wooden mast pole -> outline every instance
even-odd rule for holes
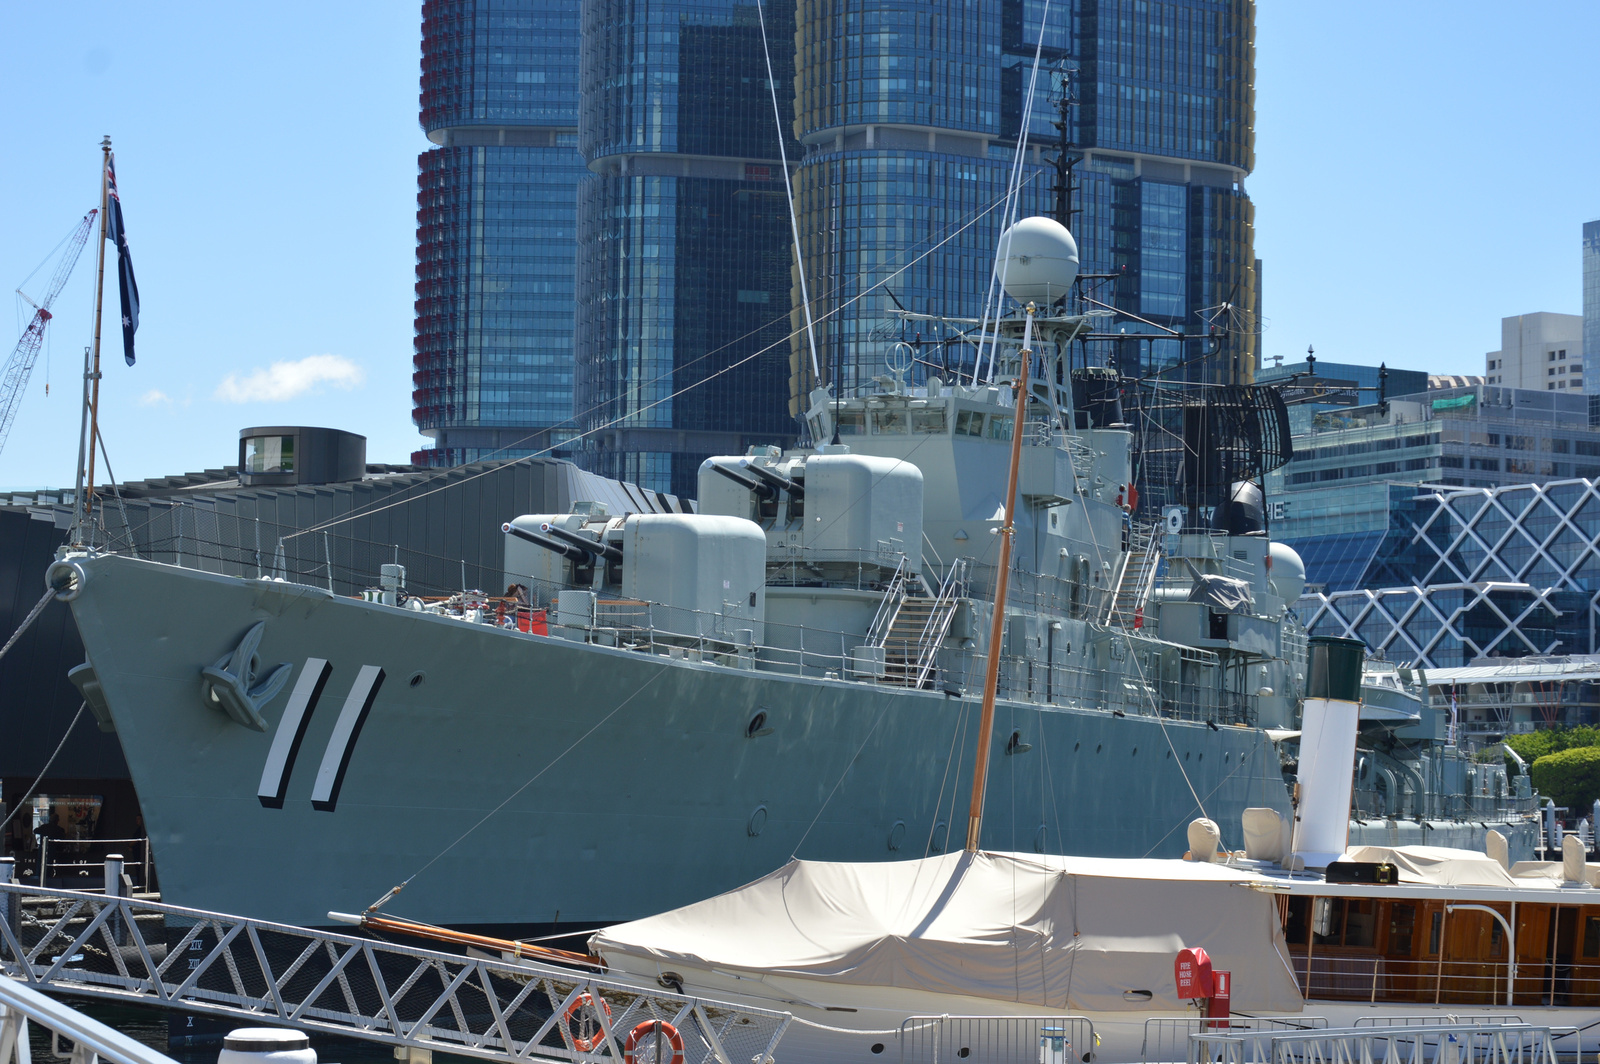
[[[985,683],[975,756],[973,785],[965,850],[975,854],[980,847],[981,827],[999,672],[1001,641],[1003,636],[1011,554],[1015,529],[1015,501],[1027,405],[1032,354],[1031,346],[1035,305],[1030,302],[1026,309],[1026,320],[1021,352],[1021,368],[1015,386],[1016,400],[1007,488],[1004,503],[1004,525],[999,530],[1001,541],[990,635],[987,650]]]
[[[101,179],[102,191],[100,206],[100,234],[92,347],[91,391],[89,407],[88,457],[85,493],[84,516],[86,520],[91,517],[94,492],[95,463],[98,437],[97,416],[100,377],[100,359],[107,229],[108,225],[108,178],[111,156],[111,139],[105,135],[101,145],[103,154]]]

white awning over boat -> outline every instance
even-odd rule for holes
[[[643,975],[692,968],[811,977],[828,982],[987,998],[1067,1010],[1139,1010],[1183,1008],[1175,993],[1173,964],[1181,947],[1204,946],[1217,969],[1232,971],[1233,1009],[1298,1011],[1302,1004],[1288,961],[1274,900],[1268,895],[1242,888],[1254,875],[1217,865],[1164,860],[1118,860],[960,852],[920,860],[871,863],[790,862],[776,872],[732,892],[660,915],[605,929],[591,938],[589,946],[611,966]]]

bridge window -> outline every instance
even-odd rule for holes
[[[840,410],[837,422],[840,435],[864,435],[866,431],[865,412],[860,410]]]
[[[944,434],[947,430],[946,411],[941,407],[932,409],[913,409],[911,413],[911,425],[913,433],[922,434]]]
[[[902,435],[906,433],[906,411],[902,408],[892,408],[873,411],[873,429],[875,434],[883,434]]]
[[[958,412],[955,430],[956,435],[981,437],[983,426],[983,414],[977,411],[963,410]]]
[[[1010,416],[994,415],[989,418],[987,434],[989,439],[1009,441],[1012,437],[1012,427],[1014,418]]]

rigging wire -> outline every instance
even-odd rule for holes
[[[564,446],[576,440],[606,431],[637,415],[676,398],[788,342],[800,333],[798,328],[777,341],[702,378],[625,415],[621,415],[570,437],[559,445],[553,444],[512,461],[526,461],[547,455],[558,446]],[[843,311],[955,239],[1002,204],[1002,197],[995,200],[949,234],[906,263],[888,271],[881,280],[841,303],[838,307],[820,315],[818,320],[826,320]],[[499,466],[460,479],[408,498],[355,509],[344,515],[297,531],[283,538],[290,539],[320,531],[426,497],[431,494],[464,484],[495,472]],[[682,369],[714,354],[738,341],[734,341],[663,374],[650,383],[654,383],[681,375]],[[523,441],[519,440],[503,446],[490,454],[511,450]],[[438,479],[448,476],[450,470],[441,470]],[[1027,180],[1031,181],[1039,175],[1032,175]],[[843,288],[843,282],[834,291]],[[572,422],[576,416],[563,424]]]
[[[812,311],[808,293],[803,248],[797,219],[790,173],[788,169],[785,136],[768,45],[762,0],[756,0],[768,83],[771,97],[788,209],[794,243],[794,251],[802,305],[805,315],[805,325],[814,382],[821,380]]]
[[[1021,181],[1036,86],[1037,74],[1041,63],[1044,28],[1048,23],[1050,0],[1045,0],[1040,21],[1040,29],[1027,92],[1024,99],[1016,146],[1006,192],[1006,205],[1002,213],[1001,232],[1014,223],[1021,199]],[[990,360],[984,377],[993,380],[995,350],[998,345],[998,322],[1004,299],[1004,278],[1011,258],[1008,254],[1002,262],[1000,246],[997,242],[982,319],[978,357],[974,365],[973,384],[977,384],[977,364],[982,361],[982,342],[987,331],[992,306],[997,327],[995,336],[990,345]]]
[[[590,728],[549,761],[537,772],[432,858],[369,906],[366,912],[374,912],[398,894],[417,877],[430,868],[481,826],[497,814],[535,782],[659,679],[672,666],[663,664],[660,669],[596,722]]]

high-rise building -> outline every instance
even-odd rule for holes
[[[1583,224],[1582,262],[1583,292],[1583,348],[1585,363],[1600,367],[1600,218]],[[1587,389],[1593,393],[1600,393],[1600,387],[1592,385]]]
[[[1584,391],[1583,318],[1577,315],[1539,312],[1502,318],[1502,349],[1486,354],[1486,383],[1512,388],[1555,391]]]
[[[1247,381],[1253,371],[1257,298],[1252,207],[1243,184],[1254,163],[1254,0],[1180,0],[1156,5],[1110,0],[1005,0],[997,3],[800,0],[798,11],[797,129],[808,151],[795,176],[811,295],[823,317],[824,379],[837,375],[849,390],[881,372],[893,341],[942,339],[935,330],[895,329],[891,307],[969,316],[981,314],[1019,131],[1028,113],[1020,214],[1048,212],[1055,175],[1045,164],[1058,141],[1056,100],[1067,71],[1077,100],[1067,131],[1079,161],[1073,219],[1085,274],[1103,274],[1085,289],[1091,297],[1147,320],[1122,319],[1115,327],[1129,336],[1114,355],[1126,373],[1183,366],[1177,377]],[[791,393],[797,395],[811,387],[808,352],[797,337]],[[1162,327],[1203,334],[1213,322],[1226,327],[1221,341],[1169,341]],[[935,362],[961,347],[941,344]]]
[[[577,407],[587,431],[581,461],[591,469],[657,490],[693,495],[699,464],[712,453],[742,453],[749,445],[791,443],[798,426],[785,409],[793,248],[774,93],[786,132],[793,125],[794,0],[590,0],[583,4],[581,150],[592,174],[582,185],[578,206]]]
[[[572,433],[576,186],[587,171],[577,149],[579,0],[426,0],[423,7],[421,125],[435,146],[420,154],[413,421],[435,446],[415,453],[414,462],[442,465],[526,454],[557,444]]]
[[[591,469],[657,489],[687,492],[705,455],[794,439],[800,402],[820,377],[852,389],[880,373],[894,341],[944,339],[937,327],[905,328],[888,313],[896,306],[960,316],[981,314],[1018,136],[1028,116],[1019,214],[1048,212],[1053,202],[1056,101],[1066,80],[1074,87],[1067,134],[1077,166],[1071,226],[1080,239],[1088,297],[1131,313],[1114,324],[1125,340],[1098,346],[1092,357],[1140,374],[1163,368],[1179,379],[1246,380],[1253,374],[1260,301],[1247,176],[1253,166],[1254,0],[1180,0],[1149,6],[1122,0],[927,0],[588,0],[559,0],[428,0],[424,9],[423,124],[439,147],[424,154],[420,201],[415,421],[437,444],[418,460],[455,462],[542,446],[582,429],[574,454]],[[818,358],[805,335],[783,166],[793,169],[806,284],[817,324]],[[961,359],[962,344],[922,350],[924,360]],[[1209,339],[1172,340],[1171,329]]]

